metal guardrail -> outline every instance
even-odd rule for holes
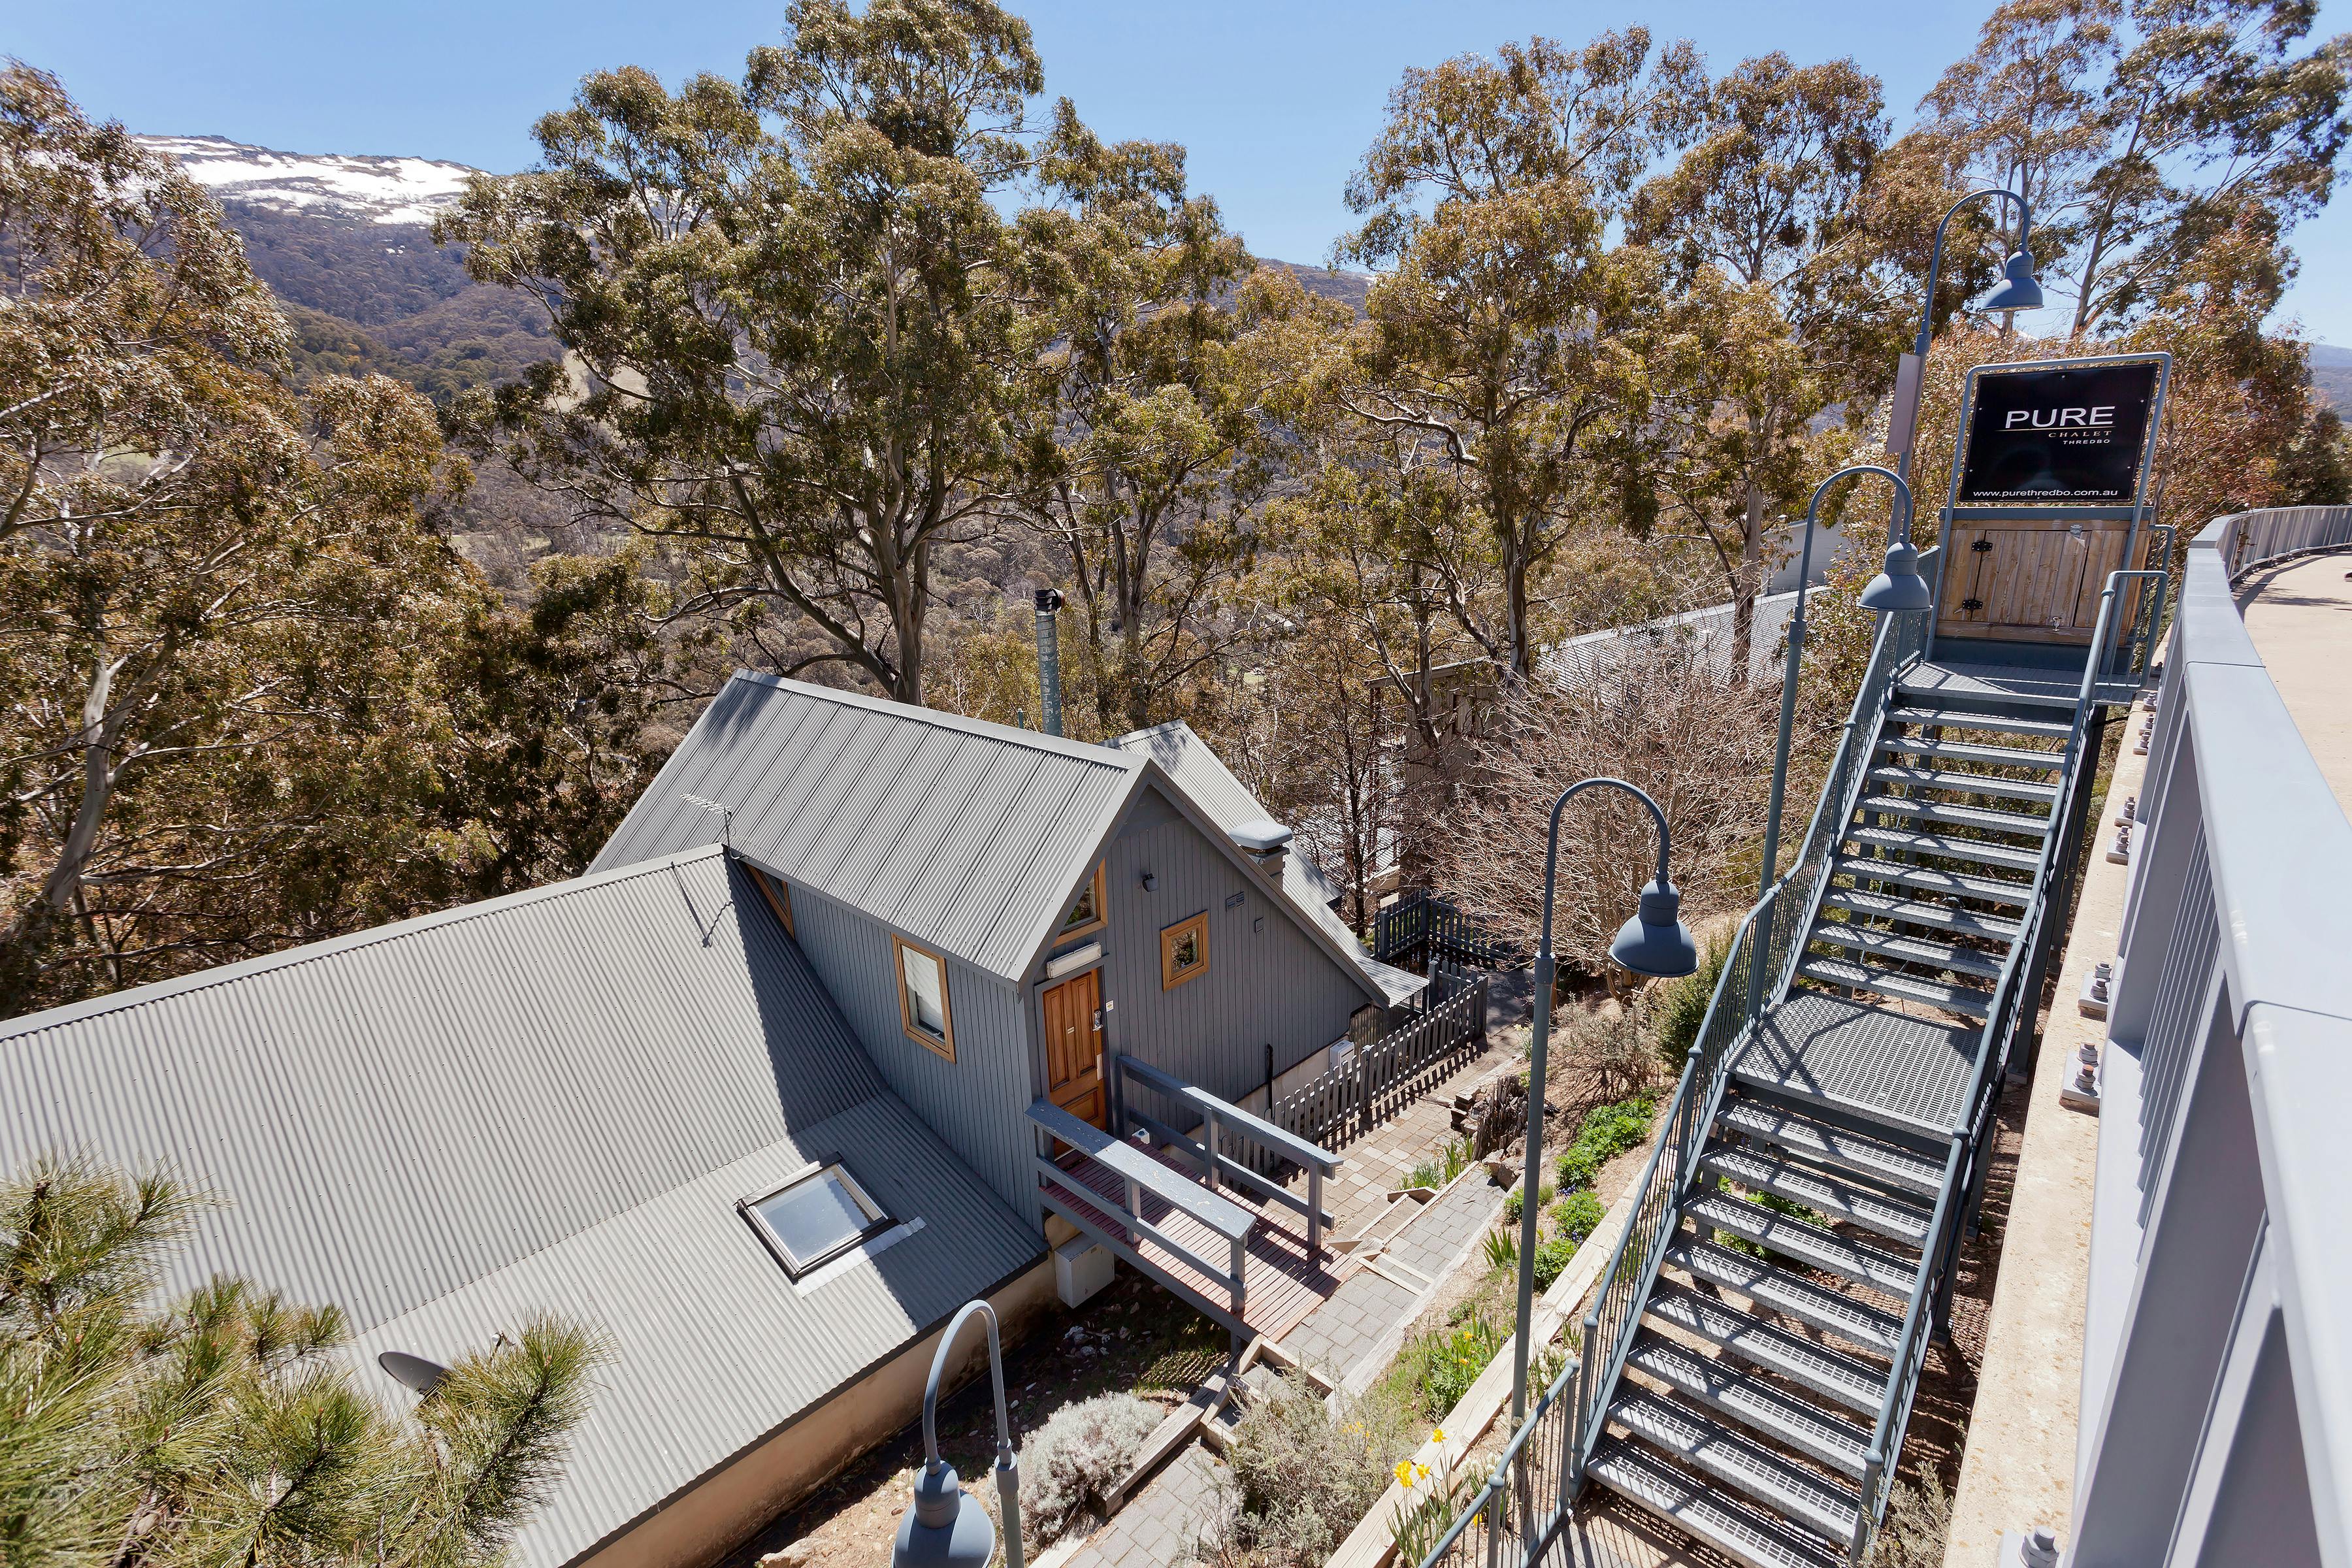
[[[2352,508],[2296,508],[2220,518],[2190,544],[2148,749],[2101,1067],[2103,1134],[2093,1215],[2093,1261],[2069,1559],[2086,1562],[2352,1562],[2352,1255],[2342,1219],[2352,1168],[2343,1114],[2352,1097],[2352,826],[2244,626],[2231,587],[2246,572],[2297,554],[2352,547]],[[2233,1467],[2231,1455],[2263,1454],[2258,1466]]]
[[[1436,1544],[1420,1561],[1416,1568],[1496,1568],[1504,1563],[1528,1564],[1538,1560],[1567,1518],[1573,1500],[1568,1471],[1572,1402],[1570,1396],[1580,1363],[1571,1358],[1508,1443],[1484,1486]]]

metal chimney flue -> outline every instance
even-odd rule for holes
[[[1062,695],[1058,664],[1057,614],[1064,603],[1064,596],[1057,589],[1044,587],[1034,591],[1038,669],[1044,732],[1056,736],[1063,735]]]

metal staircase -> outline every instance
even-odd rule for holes
[[[1586,1322],[1567,1454],[1571,1490],[1593,1481],[1734,1559],[1763,1568],[1825,1568],[1861,1562],[1885,1510],[1927,1343],[1942,1331],[1960,1237],[1980,1195],[1999,1085],[2012,1057],[2032,1037],[2044,963],[2064,908],[2105,708],[2130,700],[2161,613],[2159,574],[2116,574],[2104,597],[2093,648],[2110,649],[2110,620],[2127,579],[2147,579],[2134,632],[2077,674],[1931,660],[1924,614],[1887,618],[1802,853],[1741,926],[1621,1240]]]

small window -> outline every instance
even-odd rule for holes
[[[796,936],[793,913],[789,884],[753,868],[751,874],[771,908],[788,933]]]
[[[893,942],[898,964],[902,1026],[908,1036],[951,1062],[955,1059],[950,1013],[943,961],[936,954],[894,935]]]
[[[1107,923],[1105,867],[1098,863],[1071,908],[1055,940],[1059,942],[1087,933],[1101,928]]]
[[[890,1218],[840,1163],[835,1162],[805,1173],[779,1189],[738,1205],[789,1274],[795,1279],[892,1226]]]
[[[1209,966],[1207,914],[1203,912],[1163,929],[1160,934],[1163,989],[1171,988],[1206,972]]]

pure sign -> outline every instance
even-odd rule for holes
[[[2130,505],[2137,497],[2160,366],[2156,359],[2084,363],[2065,367],[1983,368],[1979,374],[1957,501],[1960,506]]]

